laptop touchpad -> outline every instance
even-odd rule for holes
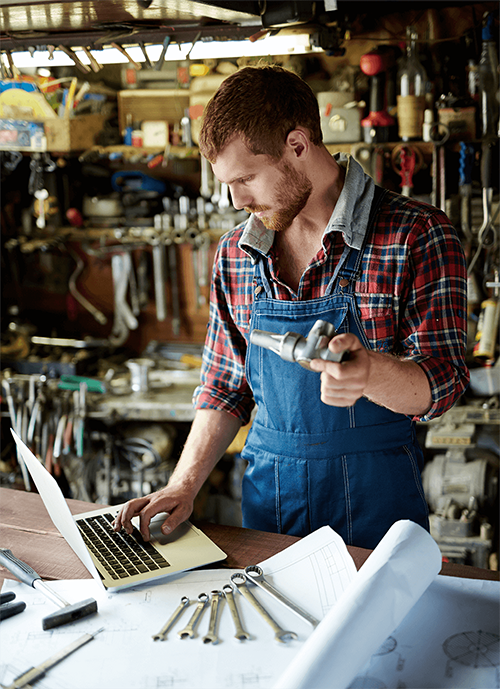
[[[198,537],[199,535],[189,522],[183,522],[170,534],[166,535],[161,532],[161,526],[166,517],[166,513],[159,513],[150,521],[150,533],[152,541],[164,545],[182,540],[186,540],[193,537]]]

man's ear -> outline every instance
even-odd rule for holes
[[[309,151],[311,143],[310,144],[309,136],[306,130],[302,128],[296,128],[287,134],[286,146],[295,158],[305,158]]]

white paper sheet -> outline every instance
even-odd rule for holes
[[[18,599],[28,603],[25,612],[0,623],[0,684],[7,684],[28,667],[38,664],[83,634],[104,627],[104,631],[88,644],[50,671],[38,686],[53,689],[238,689],[268,689],[291,661],[313,628],[255,586],[251,590],[283,628],[298,633],[298,639],[285,644],[274,641],[274,632],[239,593],[234,594],[244,627],[253,637],[240,643],[234,637],[234,628],[228,605],[224,604],[220,617],[218,646],[204,645],[201,640],[208,629],[209,609],[207,605],[194,639],[179,639],[177,634],[189,621],[199,593],[223,588],[235,570],[207,569],[172,576],[167,582],[152,584],[114,593],[106,592],[93,580],[51,582],[51,586],[72,603],[93,596],[98,602],[98,615],[49,631],[42,631],[41,619],[54,611],[54,605],[41,594],[20,583],[7,580],[3,590],[14,590]],[[263,563],[264,570],[275,587],[320,620],[356,574],[356,569],[342,539],[329,526],[305,538]],[[151,636],[160,631],[183,596],[188,596],[193,601],[164,641],[153,641]]]

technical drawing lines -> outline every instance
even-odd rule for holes
[[[494,633],[478,630],[480,631],[469,631],[453,635],[447,638],[443,644],[443,649],[446,655],[452,660],[464,665],[475,668],[486,667],[494,667],[500,664],[499,646],[500,636]]]

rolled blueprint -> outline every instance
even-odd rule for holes
[[[441,569],[441,554],[435,541],[425,529],[408,520],[401,520],[393,525],[357,573],[341,597],[330,610],[276,683],[273,689],[347,689],[359,670],[398,626],[435,578]]]

